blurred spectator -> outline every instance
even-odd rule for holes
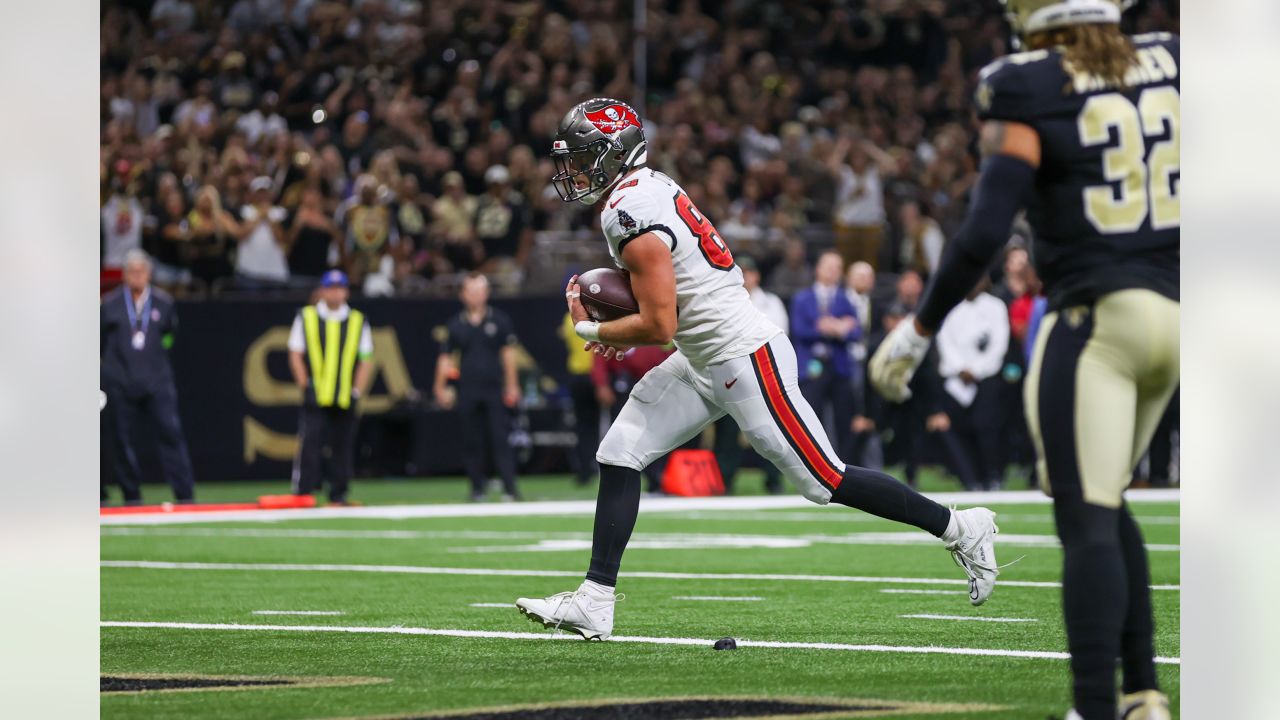
[[[917,271],[909,269],[901,272],[895,285],[895,302],[909,313],[914,312],[921,298],[924,287],[922,278]]]
[[[396,223],[400,237],[400,256],[407,259],[412,258],[416,270],[429,269],[432,250],[428,235],[428,224],[430,217],[430,198],[420,191],[419,182],[416,175],[409,173],[402,176],[399,183],[396,206]]]
[[[504,259],[513,260],[521,266],[531,241],[531,232],[528,227],[528,212],[519,194],[510,189],[510,173],[504,165],[493,165],[487,169],[484,175],[486,191],[478,200],[476,206],[475,233],[480,243],[485,270],[492,272],[497,269],[497,264]]]
[[[919,203],[912,199],[900,205],[900,216],[902,233],[898,259],[900,267],[912,269],[925,276],[932,275],[936,270],[945,241],[942,230],[936,221],[922,213]]]
[[[177,324],[173,301],[167,294],[151,286],[151,260],[142,250],[134,248],[122,257],[124,285],[106,294],[102,299],[100,310],[100,338],[101,388],[107,397],[106,410],[113,424],[114,473],[127,505],[141,505],[141,474],[137,444],[143,423],[149,423],[154,429],[162,473],[180,504],[194,502],[194,479],[178,410],[176,389],[168,354]]]
[[[859,261],[851,265],[847,271],[844,293],[854,311],[859,326],[862,330],[861,336],[848,345],[853,363],[852,380],[853,402],[853,417],[850,428],[851,434],[848,459],[860,466],[877,469],[883,466],[883,454],[873,414],[869,409],[868,395],[871,391],[866,375],[866,361],[869,356],[868,349],[877,340],[873,340],[879,326],[878,317],[873,311],[871,294],[875,286],[875,271],[869,263]]]
[[[864,329],[861,337],[850,346],[856,363],[864,363],[867,357],[867,348],[874,330],[879,324],[874,316],[871,295],[875,287],[876,277],[874,268],[867,262],[855,262],[848,268],[844,290],[845,296],[854,310],[859,327]]]
[[[759,310],[782,331],[787,331],[789,324],[789,316],[785,305],[779,297],[761,287],[761,275],[757,264],[751,256],[739,256],[737,263],[743,274],[743,283],[753,305]]]
[[[164,195],[161,200],[161,206],[156,212],[157,238],[155,244],[153,277],[156,284],[171,292],[190,285],[192,277],[186,205],[182,193],[175,190]]]
[[[815,212],[815,203],[807,196],[804,180],[799,177],[789,176],[783,180],[782,190],[774,202],[774,210],[771,222],[772,226],[784,232],[794,232],[806,227],[812,219]]]
[[[253,106],[256,100],[256,84],[254,79],[246,74],[246,58],[243,52],[237,50],[226,53],[220,65],[220,72],[215,80],[215,94],[221,107],[243,111]]]
[[[252,146],[257,144],[261,138],[272,138],[282,135],[288,135],[288,122],[277,112],[278,96],[275,92],[269,91],[264,93],[255,109],[241,116],[236,122],[236,129],[245,136],[248,145]]]
[[[103,240],[103,266],[109,268],[119,268],[123,266],[125,256],[130,250],[141,249],[144,214],[142,205],[134,193],[134,185],[128,182],[125,177],[129,174],[130,166],[125,160],[116,164],[111,186],[111,194],[101,209]]]
[[[464,309],[448,323],[446,340],[442,343],[435,373],[434,392],[437,402],[445,409],[457,408],[464,428],[466,470],[471,482],[471,498],[473,502],[483,500],[486,492],[486,459],[490,457],[503,485],[503,500],[512,501],[520,498],[516,483],[516,461],[509,439],[511,431],[511,410],[519,403],[520,393],[517,377],[515,351],[518,341],[510,320],[505,313],[489,306],[489,284],[484,275],[473,274],[464,281],[460,295]],[[447,387],[450,379],[455,381],[456,389]]]
[[[325,211],[323,197],[320,190],[308,187],[302,193],[298,207],[290,221],[285,243],[289,253],[288,264],[291,277],[295,285],[311,285],[318,281],[327,269],[338,263],[341,253],[342,234],[338,227]]]
[[[1035,452],[1025,420],[1023,392],[1026,370],[1029,363],[1032,319],[1038,311],[1042,315],[1047,302],[1046,298],[1040,296],[1041,285],[1024,246],[1014,243],[1020,240],[1016,235],[1005,252],[1002,284],[991,293],[1007,304],[1010,329],[1010,340],[1002,375],[1006,385],[1003,437],[1009,463],[1021,465],[1026,468],[1029,485],[1036,488],[1034,474]]]
[[[821,420],[830,406],[833,421],[827,425],[832,444],[838,451],[844,451],[854,413],[853,378],[855,363],[847,346],[861,337],[862,330],[858,323],[854,310],[840,286],[843,268],[840,254],[833,249],[821,253],[816,264],[814,285],[797,293],[791,302],[791,338],[795,346],[800,389]]]
[[[967,490],[999,489],[1003,478],[1003,459],[1001,447],[1002,399],[1003,381],[1000,375],[1009,341],[1009,322],[1005,304],[985,291],[989,284],[985,279],[946,318],[936,337],[940,374],[944,384],[944,406],[951,422],[948,444],[957,474]]]
[[[223,208],[218,190],[210,184],[201,188],[197,194],[194,207],[187,217],[187,227],[192,257],[191,271],[194,278],[201,280],[206,289],[212,289],[215,282],[230,276],[232,272],[232,254],[241,229],[233,216]]]
[[[381,191],[373,174],[363,174],[357,178],[353,195],[339,207],[335,220],[343,230],[345,239],[343,260],[351,277],[351,283],[361,283],[366,275],[379,272],[382,258],[396,248],[398,241],[398,234],[392,211],[379,195]]]
[[[807,251],[804,241],[798,238],[792,238],[785,244],[782,260],[770,273],[768,287],[771,292],[784,297],[791,297],[798,291],[811,285],[813,281],[813,272],[807,261]]]
[[[271,178],[263,176],[254,179],[249,185],[249,203],[241,208],[241,228],[236,256],[237,285],[244,289],[256,289],[282,286],[289,281],[289,270],[286,255],[287,244],[283,224],[287,214],[284,208],[274,205],[274,192]]]
[[[173,33],[183,33],[191,30],[195,22],[196,14],[194,6],[186,0],[158,0],[151,8],[150,19],[154,27],[162,32]]]
[[[835,244],[846,264],[862,261],[877,267],[886,217],[880,168],[872,161],[871,155],[876,154],[886,167],[892,168],[895,164],[892,158],[884,157],[872,143],[842,138],[829,161],[829,167],[837,184],[835,216]]]
[[[475,197],[466,194],[461,174],[454,170],[445,175],[442,181],[442,196],[435,201],[432,208],[435,224],[434,232],[442,241],[442,247],[445,259],[454,271],[474,270],[479,264],[480,259],[475,240],[475,220],[478,203]]]

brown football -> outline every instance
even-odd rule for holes
[[[580,299],[589,316],[594,320],[602,322],[616,319],[639,312],[638,304],[631,290],[628,273],[612,268],[598,268],[582,273],[577,280],[581,290]]]

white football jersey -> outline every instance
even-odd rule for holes
[[[622,251],[628,241],[653,231],[670,245],[674,269],[677,300],[678,324],[674,340],[678,349],[694,366],[703,367],[746,355],[756,350],[782,331],[753,305],[743,283],[742,273],[733,260],[731,253],[708,219],[699,212],[679,185],[664,173],[642,167],[624,178],[603,202],[601,222],[613,260],[621,269],[628,270],[622,258]]]

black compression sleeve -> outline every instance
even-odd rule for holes
[[[936,332],[951,309],[963,299],[976,285],[992,259],[1008,240],[1012,223],[1034,181],[1035,169],[1025,161],[1007,155],[995,154],[984,161],[972,205],[962,226],[943,252],[938,269],[931,281],[917,313],[918,322],[929,332]]]

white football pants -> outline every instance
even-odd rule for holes
[[[829,502],[833,489],[839,485],[846,466],[835,453],[819,420],[798,389],[796,355],[787,335],[781,333],[749,355],[697,369],[678,350],[639,381],[599,447],[596,458],[599,463],[640,470],[682,444],[727,413],[732,416],[757,452],[775,465],[806,498],[821,505]]]

